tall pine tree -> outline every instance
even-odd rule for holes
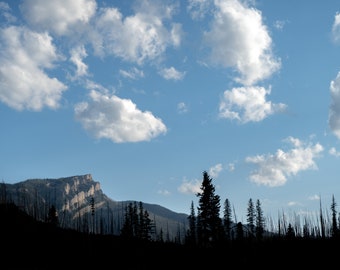
[[[155,229],[154,222],[150,219],[148,211],[143,208],[143,203],[139,201],[139,206],[135,200],[133,203],[131,202],[128,204],[125,210],[125,218],[123,226],[121,230],[121,236],[132,239],[133,238],[144,240],[151,240],[151,234],[155,233]]]
[[[220,242],[223,238],[223,231],[222,220],[220,217],[220,196],[215,194],[215,187],[212,183],[212,179],[205,170],[203,173],[203,180],[200,189],[201,191],[196,194],[199,198],[199,202],[197,220],[197,229],[198,241],[199,245],[206,247],[215,245]]]
[[[249,233],[249,237],[250,237],[254,236],[255,230],[255,209],[254,204],[252,198],[250,198],[248,202],[247,215],[247,222]]]
[[[196,245],[196,217],[194,205],[193,201],[192,200],[190,210],[190,214],[188,217],[189,228],[188,229],[186,235],[186,244],[191,245]]]
[[[228,199],[225,199],[224,206],[223,222],[225,234],[226,240],[231,240],[232,237],[231,236],[232,216],[231,206],[230,203]]]
[[[265,219],[264,221],[263,211],[261,207],[261,204],[259,199],[257,199],[256,204],[256,238],[259,240],[263,238],[264,229],[265,225]]]

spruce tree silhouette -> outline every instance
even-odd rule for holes
[[[188,228],[185,239],[185,244],[189,245],[190,246],[195,246],[197,243],[196,237],[197,233],[196,226],[196,217],[194,205],[194,203],[192,200],[190,210],[190,214],[188,217],[189,228]]]
[[[220,196],[215,194],[215,187],[212,183],[212,179],[205,170],[203,173],[203,180],[200,189],[202,190],[196,194],[199,198],[199,202],[197,220],[197,226],[198,244],[204,247],[214,246],[218,244],[223,238],[224,233],[223,231],[222,220],[220,217]]]
[[[255,232],[255,209],[254,204],[252,198],[250,198],[248,202],[247,214],[247,218],[248,232],[249,232],[248,237],[252,238]]]
[[[231,231],[232,221],[232,214],[231,207],[230,203],[228,199],[225,199],[224,206],[223,223],[224,227],[225,235],[226,240],[228,241],[232,239]]]
[[[263,214],[263,211],[261,207],[261,203],[259,199],[257,199],[256,204],[256,220],[255,224],[256,228],[256,236],[257,240],[261,240],[263,237],[264,230],[265,226],[265,222]]]

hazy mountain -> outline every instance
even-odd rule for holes
[[[1,200],[14,203],[30,215],[39,220],[46,220],[48,213],[52,206],[56,208],[58,215],[60,226],[66,228],[73,228],[82,231],[93,231],[104,234],[119,234],[123,223],[126,206],[135,201],[116,201],[105,195],[100,186],[100,182],[94,181],[91,174],[86,174],[62,178],[52,179],[30,179],[13,184],[2,183],[1,188]],[[156,231],[153,237],[158,240],[161,236],[164,240],[178,241],[183,239],[188,226],[187,214],[177,213],[159,205],[142,202],[143,207],[149,214],[150,219],[154,221]]]

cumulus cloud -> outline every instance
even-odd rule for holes
[[[314,169],[318,169],[314,159],[323,151],[323,147],[318,143],[314,144],[307,144],[293,137],[288,137],[287,141],[293,145],[293,148],[286,152],[280,149],[277,150],[275,154],[260,155],[247,157],[246,162],[254,164],[258,167],[256,170],[251,173],[250,178],[251,181],[259,185],[263,185],[271,187],[282,186],[287,182],[287,177],[297,174],[302,171]]]
[[[87,54],[85,49],[84,46],[79,46],[74,48],[73,48],[70,53],[71,53],[70,61],[76,66],[76,70],[75,75],[76,78],[80,77],[85,76],[88,74],[88,66],[83,62],[83,58],[87,57]]]
[[[219,163],[215,165],[209,169],[209,174],[212,178],[216,178],[220,175],[219,174],[223,169],[222,165],[223,164]]]
[[[87,24],[95,13],[97,6],[95,0],[48,0],[50,1],[42,0],[24,0],[20,7],[22,12],[29,24],[37,29],[49,31],[59,35],[67,35],[71,34],[77,25]]]
[[[334,80],[330,82],[330,87],[331,101],[330,105],[328,123],[330,128],[337,138],[340,139],[340,72],[339,72]]]
[[[39,111],[44,107],[48,107],[53,109],[58,108],[62,93],[68,88],[56,78],[52,78],[46,73],[48,69],[53,69],[55,61],[59,60],[60,58],[52,42],[52,38],[46,33],[39,33],[31,31],[24,27],[19,27],[11,26],[11,27],[0,29],[0,100],[12,108],[19,110],[25,109]]]
[[[338,12],[337,12],[334,18],[334,21],[332,27],[332,34],[333,40],[337,43],[339,43],[340,41],[340,13]]]
[[[235,119],[242,123],[253,122],[257,122],[262,120],[274,113],[282,111],[286,108],[286,105],[281,103],[275,104],[271,102],[266,100],[266,95],[269,95],[271,91],[270,89],[266,90],[265,88],[261,87],[250,87],[244,87],[234,88],[230,90],[225,91],[219,105],[219,115],[221,118],[225,118],[233,120]]]
[[[259,81],[269,77],[281,67],[280,59],[275,58],[272,52],[272,40],[268,32],[267,27],[263,24],[261,12],[257,9],[248,7],[245,2],[234,0],[229,0],[225,1],[219,0],[215,0],[216,9],[215,14],[210,31],[205,32],[204,37],[207,44],[211,50],[211,59],[212,63],[233,68],[238,72],[239,76],[234,80],[245,85],[252,85]]]
[[[184,180],[182,184],[178,187],[178,191],[181,193],[188,194],[196,194],[202,191],[200,189],[202,181],[195,179],[196,180],[187,181],[189,180]]]
[[[75,109],[75,115],[77,120],[80,121],[84,128],[86,130],[97,138],[105,138],[117,143],[131,142],[148,141],[158,136],[167,132],[167,128],[160,119],[153,116],[151,112],[139,110],[131,100],[127,99],[122,99],[114,95],[110,96],[94,90],[90,92],[91,101],[76,104]]]
[[[181,25],[173,23],[169,26],[164,24],[165,21],[171,18],[173,7],[165,5],[150,6],[149,9],[142,5],[136,8],[136,13],[130,16],[124,17],[117,8],[105,8],[101,10],[96,21],[95,27],[97,34],[93,36],[92,43],[96,53],[100,55],[107,54],[111,54],[121,58],[126,61],[135,62],[140,65],[149,60],[155,60],[163,54],[168,46],[179,46],[182,34]],[[147,4],[147,1],[142,2]]]
[[[185,72],[181,72],[177,70],[173,67],[169,67],[171,68],[166,68],[162,69],[159,73],[161,76],[167,80],[173,80],[177,81],[178,80],[182,80],[184,78],[185,74]]]

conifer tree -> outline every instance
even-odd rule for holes
[[[160,231],[158,235],[157,240],[162,243],[164,243],[164,235],[163,230],[164,229],[160,228]]]
[[[152,220],[150,219],[148,211],[144,209],[141,201],[137,207],[137,202],[132,203],[130,202],[126,208],[125,213],[125,218],[124,223],[121,230],[121,235],[126,238],[135,238],[145,240],[151,240],[151,235],[154,231],[154,226]]]
[[[212,183],[212,179],[205,170],[203,173],[203,180],[200,189],[201,191],[196,194],[199,198],[198,214],[197,218],[198,238],[199,244],[203,246],[212,246],[216,244],[222,240],[223,235],[223,231],[222,220],[220,217],[220,196],[215,194],[215,187]]]
[[[194,204],[192,200],[190,210],[190,214],[188,217],[189,228],[188,228],[186,236],[186,244],[191,245],[195,245],[196,243],[196,216],[194,206]]]
[[[295,233],[293,228],[290,222],[288,225],[288,226],[286,234],[286,238],[289,239],[294,239],[295,237]]]
[[[236,239],[239,240],[243,240],[244,238],[244,233],[243,224],[240,222],[239,221],[236,225]]]
[[[139,237],[140,235],[140,225],[139,227],[140,221],[138,213],[138,208],[136,200],[135,202],[134,200],[133,204],[131,216],[131,220],[133,231],[133,236],[135,237]]]
[[[92,232],[94,233],[96,232],[95,227],[95,204],[94,197],[91,197],[90,202],[91,211],[92,221]]]
[[[310,236],[310,233],[307,220],[306,221],[306,217],[303,225],[303,238],[307,239],[310,238],[311,234]]]
[[[146,226],[146,220],[144,218],[144,210],[142,202],[139,202],[139,208],[138,212],[139,212],[138,220],[135,221],[138,223],[138,228],[136,232],[137,236],[142,239],[145,237],[147,237]]]
[[[129,239],[134,237],[133,226],[132,222],[133,218],[133,210],[132,203],[129,203],[125,208],[124,218],[124,222],[121,231],[121,236],[122,236]]]
[[[257,199],[256,204],[256,238],[258,239],[262,239],[263,236],[265,223],[263,215],[263,211],[261,207],[261,204],[259,199]]]
[[[149,216],[149,214],[147,210],[142,211],[143,214],[141,224],[140,223],[141,228],[140,229],[142,233],[141,234],[141,239],[146,240],[151,240],[151,236],[155,231],[155,227],[152,221]]]
[[[248,202],[247,213],[247,221],[248,229],[250,233],[250,237],[254,235],[255,229],[255,209],[254,204],[252,198],[250,198]]]
[[[337,218],[337,214],[336,207],[337,206],[335,200],[334,195],[332,195],[331,211],[332,213],[332,229],[331,234],[332,232],[332,237],[336,237],[338,234]]]
[[[231,207],[230,203],[228,199],[225,199],[224,206],[223,222],[225,234],[226,240],[231,240],[231,234],[232,218],[232,214]]]

